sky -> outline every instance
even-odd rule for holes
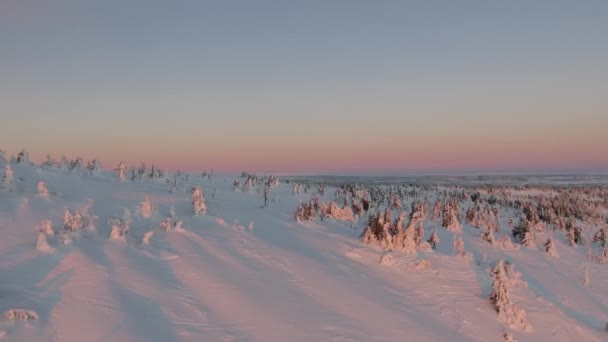
[[[322,0],[290,1],[24,0],[0,0],[0,148],[12,154],[25,147],[34,161],[42,161],[46,155],[99,159],[105,168],[113,168],[121,159],[135,166],[142,161],[170,169],[197,170],[213,168],[220,171],[437,173],[444,172],[608,172],[608,0],[559,1],[392,1]]]

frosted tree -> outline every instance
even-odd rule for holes
[[[555,245],[555,244],[553,241],[553,239],[549,238],[544,244],[544,248],[547,255],[553,257],[559,257],[559,253],[558,255]]]
[[[416,245],[420,245],[423,239],[425,234],[424,227],[422,222],[419,222],[416,230],[415,239]]]
[[[14,159],[14,162],[18,164],[21,163],[30,163],[29,157],[29,153],[24,149],[22,149],[17,155]]]
[[[440,241],[436,231],[434,231],[428,241],[427,241],[432,248],[432,249],[436,249],[439,247]]]
[[[15,192],[16,190],[16,181],[13,170],[12,169],[9,163],[6,164],[5,174],[3,178],[3,181],[2,186],[4,190],[11,192]]]
[[[128,233],[128,223],[125,219],[120,220],[115,218],[111,218],[108,222],[111,227],[110,239],[124,239],[124,238]]]
[[[400,199],[397,193],[392,193],[391,196],[391,203],[392,209],[398,210],[402,208],[401,200]]]
[[[448,230],[452,232],[457,233],[462,232],[462,227],[458,219],[458,215],[459,211],[458,204],[455,200],[451,200],[446,202],[444,206],[443,215],[443,219],[442,226]]]
[[[454,252],[456,256],[461,257],[465,257],[466,255],[465,247],[464,246],[464,242],[462,238],[463,237],[458,237],[458,238],[454,240]]]
[[[601,264],[608,264],[608,247],[604,247],[602,251],[598,257],[597,256],[597,261]]]
[[[102,169],[100,162],[97,160],[92,160],[87,164],[87,168],[89,171],[91,175],[98,175],[101,173]]]
[[[41,181],[37,184],[38,195],[43,198],[48,198],[49,194],[49,192],[46,186],[45,182]]]
[[[206,213],[207,209],[205,200],[203,192],[201,188],[197,186],[194,190],[192,196],[192,204],[195,215],[203,215]]]
[[[145,218],[149,218],[156,212],[157,208],[152,204],[148,198],[147,198],[142,202],[140,203],[139,208],[139,212],[141,216]]]
[[[46,159],[43,163],[42,166],[47,169],[49,169],[57,165],[57,164],[53,157],[49,154],[46,155]]]
[[[595,233],[593,238],[593,242],[600,244],[603,247],[607,246],[606,245],[606,228],[602,227]]]
[[[532,231],[528,231],[524,233],[523,238],[521,242],[524,246],[531,248],[536,248],[536,241],[534,233]]]
[[[496,244],[496,240],[494,235],[493,230],[488,230],[487,232],[483,232],[481,235],[482,240],[487,242],[491,245],[493,246]]]
[[[299,195],[301,192],[301,183],[295,182],[294,181],[293,188],[293,195]]]
[[[40,232],[44,232],[47,236],[55,236],[53,228],[52,221],[48,220],[45,220],[41,222],[39,228],[38,228]]]
[[[127,180],[127,174],[128,170],[126,165],[125,163],[121,161],[115,170],[117,172],[117,176],[119,180],[119,181],[123,182]]]
[[[38,233],[36,245],[36,250],[43,253],[52,253],[55,249],[48,244],[48,237],[46,233],[42,231]]]
[[[443,210],[442,204],[440,200],[437,200],[434,205],[432,217],[433,220],[437,220],[441,219],[441,217]]]
[[[80,229],[84,226],[83,222],[82,217],[79,210],[75,210],[73,214],[70,210],[68,209],[67,208],[64,212],[64,230],[68,232],[74,231]]]
[[[489,297],[489,299],[498,314],[499,320],[511,327],[524,330],[528,330],[530,327],[526,319],[526,312],[511,301],[508,288],[509,280],[507,276],[506,269],[503,261],[501,261],[491,270],[492,281],[492,291]]]
[[[82,158],[81,157],[77,157],[77,158],[71,161],[70,166],[70,170],[78,170],[82,168],[84,163]]]

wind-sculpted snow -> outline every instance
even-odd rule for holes
[[[608,321],[607,266],[588,256],[588,247],[593,243],[593,258],[601,249],[601,233],[595,243],[592,235],[570,245],[565,231],[541,231],[532,212],[529,218],[538,241],[537,248],[520,247],[520,241],[513,238],[508,220],[516,211],[502,206],[499,215],[483,206],[471,212],[471,224],[464,215],[470,204],[463,204],[460,214],[440,203],[437,215],[432,212],[441,190],[429,189],[427,206],[417,202],[425,198],[401,193],[397,206],[395,196],[387,195],[386,205],[378,208],[362,189],[347,194],[330,187],[298,186],[263,177],[205,174],[177,175],[156,171],[136,173],[132,180],[124,164],[115,172],[104,172],[92,163],[93,171],[73,169],[17,163],[10,165],[11,178],[0,191],[0,313],[0,338],[5,341],[364,341],[501,341],[506,334],[518,341],[605,341],[608,337],[605,327]],[[508,300],[503,308],[525,311],[526,326],[522,328],[499,315],[489,298],[493,292],[492,268],[502,261],[515,267],[504,267]],[[309,220],[296,221],[294,212],[314,196],[322,203],[335,203]],[[384,214],[373,245],[363,244],[360,236],[377,215]],[[390,248],[377,239],[385,230],[396,236]],[[341,220],[354,202],[359,221]],[[393,221],[386,220],[385,209],[393,210]],[[404,252],[407,239],[413,247]],[[0,171],[9,169],[0,161]],[[450,217],[444,225],[443,212]],[[42,181],[48,191],[40,191]]]

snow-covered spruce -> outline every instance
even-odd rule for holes
[[[296,220],[300,222],[312,220],[317,217],[323,219],[327,218],[340,221],[355,222],[356,219],[351,208],[347,206],[341,208],[335,202],[323,203],[316,197],[314,197],[308,202],[301,203],[294,215]]]
[[[427,241],[432,248],[432,249],[436,249],[439,247],[440,241],[436,231],[433,231],[432,235],[431,236],[428,241]]]
[[[119,219],[113,218],[108,221],[108,223],[111,228],[110,239],[117,240],[124,239],[127,234],[129,229],[128,222],[123,219]]]
[[[88,162],[87,167],[88,170],[91,175],[100,175],[102,171],[102,167],[100,162],[97,160],[93,160]]]
[[[559,257],[559,253],[558,255],[555,245],[556,244],[552,241],[554,240],[550,238],[545,242],[544,247],[545,251],[548,256],[555,257]]]
[[[203,215],[206,213],[207,209],[206,202],[204,196],[203,191],[199,186],[195,187],[192,193],[192,204],[193,210],[195,215]]]
[[[467,254],[465,250],[464,242],[462,236],[454,239],[453,247],[455,256],[462,258],[466,257]]]
[[[55,249],[49,245],[48,241],[48,237],[46,233],[42,231],[39,231],[38,233],[36,245],[36,250],[42,253],[51,253],[55,251]]]
[[[11,167],[7,162],[5,170],[5,173],[3,177],[2,187],[5,191],[14,192],[16,191],[16,181],[15,177],[14,172]]]
[[[488,242],[490,245],[495,246],[496,242],[495,236],[494,235],[493,230],[489,230],[487,231],[482,233],[481,235],[481,239],[484,241]]]
[[[64,212],[64,230],[70,232],[81,229],[84,225],[80,210],[76,209],[73,213],[68,209],[67,208]]]
[[[48,198],[49,196],[49,192],[44,181],[40,181],[37,185],[38,196],[44,198]]]
[[[454,198],[453,200],[447,201],[444,205],[442,214],[443,218],[442,226],[451,232],[458,233],[462,232],[462,227],[458,219],[458,214],[460,210],[458,203]]]
[[[151,202],[147,197],[143,202],[141,202],[138,208],[139,212],[140,215],[144,218],[150,218],[157,210],[157,209]]]
[[[504,261],[500,261],[491,271],[492,281],[492,292],[488,298],[498,314],[498,319],[509,327],[523,330],[525,331],[530,330],[531,327],[526,318],[526,312],[511,301],[508,287],[509,283],[505,266]]]
[[[115,172],[117,173],[117,177],[119,181],[123,182],[127,181],[127,175],[128,169],[125,163],[121,161],[117,167],[116,166]]]

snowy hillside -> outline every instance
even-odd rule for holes
[[[315,217],[295,220],[294,213],[314,196],[322,203],[336,201],[336,188],[323,188],[320,193],[313,187],[243,178],[239,175],[190,175],[158,174],[119,181],[119,173],[81,166],[31,165],[25,162],[9,164],[14,177],[5,177],[0,192],[0,310],[6,314],[0,320],[0,334],[4,341],[441,341],[503,341],[505,332],[516,341],[608,341],[606,326],[608,319],[608,266],[595,257],[603,250],[587,236],[587,243],[570,246],[568,237],[560,230],[536,230],[537,242],[528,247],[513,238],[509,221],[515,209],[504,207],[496,219],[493,245],[480,237],[483,231],[464,220],[466,200],[448,227],[444,229],[441,218],[433,218],[433,204],[442,190],[429,189],[431,206],[415,228],[424,232],[411,251],[384,245],[382,240],[366,245],[360,237],[375,215],[379,217],[385,208],[377,207],[353,216],[354,221]],[[500,317],[489,299],[493,289],[492,267],[505,260],[509,301],[525,313],[526,325],[511,325]],[[413,197],[405,197],[391,215],[396,220],[400,211],[405,213],[404,227],[411,221]],[[436,247],[417,248],[435,232],[439,242]],[[555,255],[545,252],[544,242],[551,237]],[[199,186],[204,194],[193,203],[192,189]],[[8,162],[0,161],[0,175],[4,175]],[[123,168],[124,178],[130,178],[129,171]]]

